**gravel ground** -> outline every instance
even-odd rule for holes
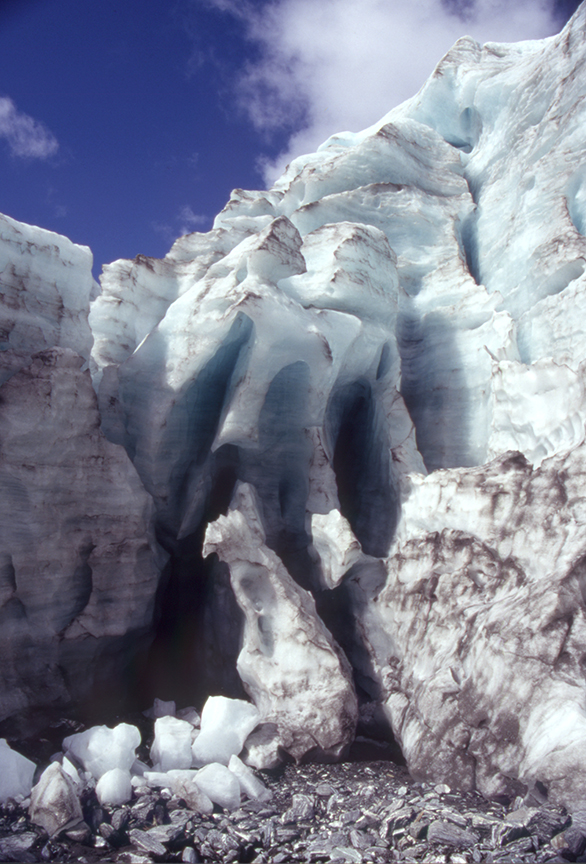
[[[584,861],[585,839],[565,812],[532,798],[491,803],[475,793],[458,793],[445,786],[414,783],[404,767],[387,761],[342,763],[333,765],[288,765],[278,772],[259,775],[274,794],[269,804],[245,800],[239,810],[202,816],[187,809],[182,801],[163,791],[152,791],[119,808],[101,808],[93,793],[86,793],[83,801],[86,826],[49,840],[43,830],[28,823],[25,808],[10,804],[0,811],[0,861],[37,862],[47,861],[120,862],[127,864],[173,861],[196,862],[255,862],[259,864],[280,864],[284,862],[424,862],[462,864],[469,862],[540,862]]]

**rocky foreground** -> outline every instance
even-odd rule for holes
[[[0,861],[33,862],[49,861],[120,862],[127,864],[149,864],[153,862],[274,862],[446,862],[545,862],[586,861],[586,839],[564,809],[550,807],[533,795],[511,801],[488,801],[475,793],[454,792],[447,786],[415,783],[404,768],[389,761],[326,764],[288,765],[278,772],[261,774],[274,796],[268,804],[250,800],[231,813],[216,806],[214,813],[205,816],[187,809],[185,803],[164,790],[139,795],[123,807],[101,807],[93,793],[87,793],[82,803],[86,826],[50,838],[43,830],[27,821],[26,801],[19,805],[8,803],[0,812]]]

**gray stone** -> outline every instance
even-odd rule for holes
[[[130,811],[124,808],[114,810],[111,816],[111,823],[114,828],[119,831],[124,831],[127,826],[129,822],[130,816]]]
[[[81,823],[80,825],[65,831],[67,838],[77,843],[88,844],[91,838],[92,834],[90,827],[85,823]]]
[[[570,825],[572,819],[567,814],[563,814],[559,811],[551,809],[541,808],[532,815],[527,825],[529,832],[537,837],[540,843],[545,843],[555,835],[560,833]]]
[[[149,836],[147,832],[136,829],[132,829],[129,833],[129,838],[132,844],[138,848],[138,849],[157,856],[165,856],[167,851],[164,845],[158,840]]]
[[[39,836],[33,832],[24,832],[22,833],[0,838],[0,856],[3,860],[10,861],[35,861],[35,856],[24,857],[36,842]]]
[[[156,840],[162,843],[171,843],[181,836],[183,833],[183,828],[182,824],[173,823],[169,824],[158,825],[147,830],[146,833],[149,838]]]
[[[312,819],[315,812],[315,805],[312,797],[299,793],[293,795],[291,805],[287,811],[283,814],[282,819],[283,823],[292,822],[296,822],[302,820]]]
[[[476,832],[462,829],[452,823],[436,820],[429,825],[427,836],[428,843],[438,843],[452,846],[456,848],[463,848],[472,846],[477,842],[479,838]]]
[[[357,849],[350,847],[345,847],[333,846],[331,853],[331,859],[339,859],[343,861],[350,862],[353,864],[360,864],[363,860],[363,856]]]

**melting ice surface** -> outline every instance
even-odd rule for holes
[[[537,786],[555,803],[584,807],[586,763],[586,476],[584,371],[586,362],[585,10],[583,5],[560,34],[544,41],[503,45],[459,39],[418,94],[365,131],[332,136],[317,153],[295,159],[270,191],[235,191],[209,233],[182,236],[162,260],[139,257],[105,266],[99,295],[89,276],[89,252],[56,235],[3,219],[0,258],[4,283],[0,475],[3,479],[0,576],[1,641],[8,657],[31,658],[0,669],[0,713],[10,717],[38,703],[61,704],[87,694],[94,683],[124,680],[120,666],[131,645],[148,660],[147,637],[181,633],[181,654],[168,661],[188,686],[252,699],[229,731],[208,737],[206,712],[197,738],[187,716],[159,705],[152,772],[134,763],[134,739],[124,731],[114,764],[106,764],[105,745],[91,753],[92,740],[115,733],[93,731],[75,745],[106,796],[128,794],[117,771],[133,772],[132,783],[166,781],[199,808],[209,808],[218,782],[254,789],[235,757],[261,768],[277,764],[283,751],[295,759],[343,757],[360,727],[398,740],[413,776],[512,797]],[[209,760],[205,790],[197,785],[196,767]]]

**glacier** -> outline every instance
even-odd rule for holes
[[[494,796],[532,793],[577,811],[586,809],[586,395],[583,376],[586,365],[586,7],[583,3],[559,35],[538,42],[481,45],[465,36],[448,52],[419,93],[363,132],[334,134],[317,152],[294,160],[269,191],[236,190],[208,233],[181,236],[162,260],[140,256],[105,265],[99,288],[91,278],[91,252],[55,234],[2,217],[0,255],[2,341],[0,403],[2,498],[0,592],[0,720],[19,723],[39,709],[85,702],[103,683],[137,698],[136,669],[156,683],[164,699],[249,698],[254,718],[239,746],[257,768],[281,759],[344,759],[359,729],[398,741],[412,776]]]

